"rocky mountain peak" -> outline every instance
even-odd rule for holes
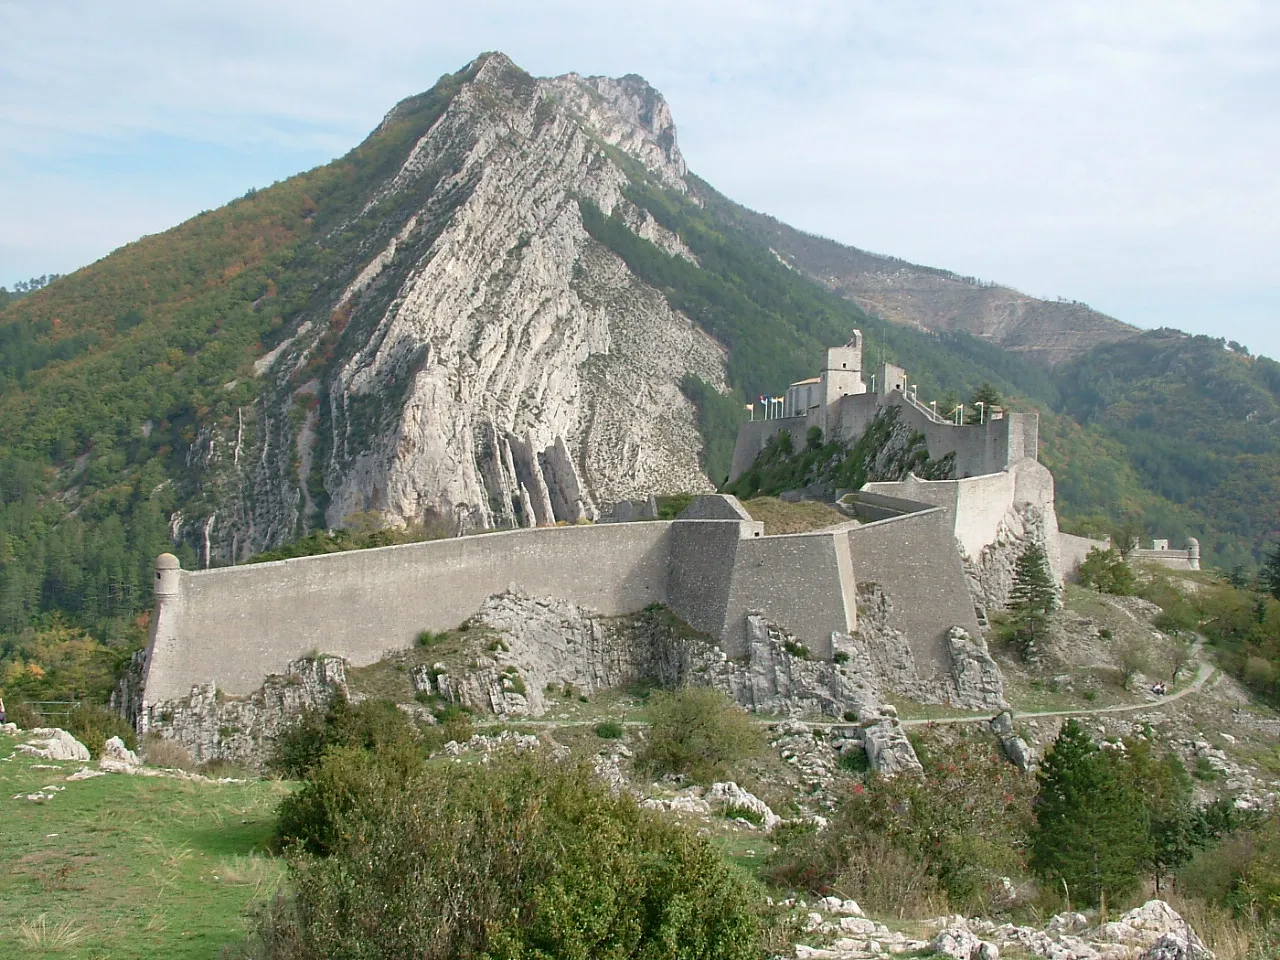
[[[279,351],[260,365],[274,386],[261,411],[260,457],[239,459],[240,493],[224,506],[238,515],[222,519],[222,555],[242,555],[312,525],[339,526],[351,514],[374,510],[393,523],[438,522],[458,531],[594,519],[600,503],[658,491],[708,490],[694,408],[680,388],[687,374],[724,389],[725,349],[633,274],[619,256],[590,236],[582,218],[586,202],[668,253],[689,257],[682,241],[626,196],[635,175],[684,193],[686,169],[666,100],[638,76],[533,78],[501,53],[488,53],[390,113],[379,131],[415,123],[420,127],[402,160],[325,243],[358,251],[338,268],[347,280],[333,300],[314,304]],[[333,356],[318,376],[307,377],[319,350]]]

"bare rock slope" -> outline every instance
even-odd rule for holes
[[[394,524],[432,519],[458,531],[594,519],[599,502],[667,490],[711,490],[700,466],[701,443],[692,405],[679,388],[687,373],[723,390],[725,355],[719,344],[631,274],[622,260],[588,235],[581,206],[588,201],[672,255],[689,256],[679,238],[625,198],[623,164],[640,164],[668,189],[684,192],[686,174],[669,109],[659,94],[639,78],[530,77],[500,54],[488,54],[473,64],[447,107],[343,231],[364,234],[359,262],[344,267],[352,279],[323,315],[312,314],[256,366],[268,382],[255,430],[208,437],[196,454],[229,490],[206,547],[210,560],[237,559],[301,526],[337,525],[354,512],[374,510]],[[326,350],[337,355],[311,380],[306,375]],[[382,127],[399,122],[394,110]]]

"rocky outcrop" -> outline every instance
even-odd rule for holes
[[[686,171],[668,105],[640,78],[530,77],[501,54],[488,54],[465,70],[447,107],[357,213],[329,241],[359,239],[357,259],[343,266],[344,285],[308,312],[259,366],[263,400],[233,423],[206,429],[193,445],[191,462],[216,507],[211,516],[179,518],[180,532],[216,561],[241,557],[306,525],[337,526],[352,513],[373,510],[393,524],[428,521],[457,532],[595,519],[600,504],[665,491],[708,491],[694,406],[680,389],[689,374],[724,389],[725,348],[632,274],[623,260],[589,235],[583,218],[595,210],[671,254],[693,259],[682,241],[627,198],[630,180],[621,163],[637,163],[668,189],[684,192]]]
[[[484,655],[473,658],[462,668],[436,664],[414,670],[415,688],[486,713],[541,716],[547,708],[546,692],[569,689],[586,695],[643,680],[669,687],[691,684],[713,685],[752,710],[789,714],[814,713],[837,717],[875,713],[880,688],[869,660],[834,662],[811,659],[806,649],[776,625],[756,614],[747,616],[747,655],[733,661],[709,638],[694,634],[664,611],[653,610],[634,617],[604,618],[568,602],[549,598],[533,598],[514,591],[488,598],[474,620],[496,633],[499,638]],[[856,644],[843,637],[840,648],[856,649]]]
[[[923,773],[923,768],[900,722],[896,717],[888,717],[866,727],[863,733],[863,742],[869,764],[874,771],[888,777],[904,774],[918,775]]]
[[[991,707],[1004,710],[1009,706],[1004,695],[1003,679],[997,665],[991,656],[985,639],[971,637],[963,628],[955,627],[949,632],[948,643],[952,674],[955,685],[955,703],[970,707]]]
[[[976,606],[984,610],[1006,609],[1012,596],[1017,560],[1029,543],[1036,542],[1045,548],[1051,570],[1060,585],[1062,581],[1061,571],[1057,569],[1058,541],[1057,521],[1051,503],[1047,505],[1025,502],[1015,504],[1000,522],[995,539],[974,558],[961,551]]]
[[[194,688],[187,697],[147,705],[139,726],[139,732],[156,735],[180,743],[196,762],[222,758],[249,766],[257,766],[282,729],[305,709],[326,706],[335,695],[347,695],[345,662],[339,658],[319,657],[290,662],[284,674],[267,677],[262,689],[247,697],[233,698],[221,694],[212,683]]]
[[[69,761],[88,762],[91,758],[89,750],[68,731],[58,728],[36,728],[29,731],[27,741],[16,746],[17,752],[31,757],[51,761]]]

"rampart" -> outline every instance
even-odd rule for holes
[[[528,594],[557,597],[608,615],[628,614],[655,603],[665,604],[694,627],[714,637],[729,658],[747,653],[746,616],[758,612],[781,626],[820,659],[832,656],[832,635],[857,629],[857,582],[879,583],[894,603],[889,624],[909,636],[919,663],[946,664],[946,634],[955,625],[976,633],[977,626],[958,555],[949,547],[951,518],[939,507],[880,498],[898,514],[863,526],[852,523],[803,534],[766,537],[732,497],[697,500],[687,513],[709,519],[578,525],[505,532],[195,572],[182,571],[167,553],[157,563],[156,607],[144,671],[144,704],[155,704],[187,695],[195,685],[213,682],[224,693],[244,696],[296,658],[314,651],[340,656],[359,666],[413,644],[419,631],[452,629],[476,612],[488,596],[516,587]]]

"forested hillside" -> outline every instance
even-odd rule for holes
[[[1061,411],[1084,428],[1073,438],[1075,445],[1096,446],[1109,452],[1106,458],[1140,481],[1146,506],[1138,506],[1149,528],[1161,535],[1199,537],[1209,556],[1225,569],[1238,564],[1257,566],[1263,549],[1280,533],[1280,362],[1254,356],[1219,339],[1159,329],[1119,343],[1101,345],[1058,372]],[[1096,493],[1086,494],[1080,485],[1105,468],[1100,463],[1085,471],[1062,471],[1059,481],[1075,512],[1088,512]]]

